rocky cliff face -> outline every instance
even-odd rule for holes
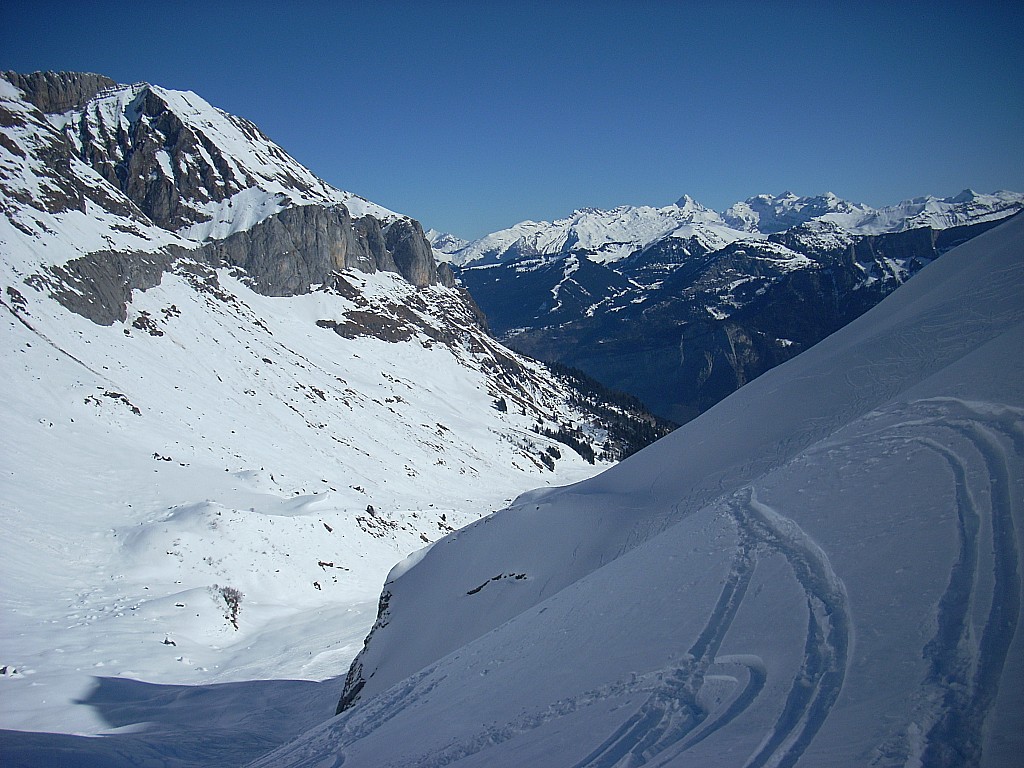
[[[103,89],[116,87],[117,83],[113,80],[100,74],[71,72],[37,72],[26,74],[8,71],[0,72],[0,76],[24,92],[26,99],[44,113],[59,114],[84,107],[85,103]]]
[[[415,286],[422,287],[439,282],[429,245],[426,253],[416,251],[416,236],[425,245],[418,223],[401,220],[383,228],[376,218],[367,215],[354,220],[343,204],[331,207],[305,206],[287,209],[246,230],[203,246],[200,252],[204,261],[241,267],[247,274],[254,288],[267,295],[283,296],[307,292],[311,286],[329,282],[333,273],[347,268],[369,273],[382,271],[399,273]]]

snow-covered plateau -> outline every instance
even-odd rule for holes
[[[1020,632],[1024,481],[1024,219],[1019,216],[944,255],[866,314],[808,351],[766,373],[672,434],[599,475],[575,485],[523,494],[509,507],[440,540],[413,565],[395,570],[385,585],[378,622],[347,678],[340,714],[254,764],[260,766],[668,766],[1011,766],[1024,754],[1024,633]]]

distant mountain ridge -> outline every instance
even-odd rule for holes
[[[849,234],[872,235],[898,232],[926,226],[939,229],[1001,219],[1024,208],[1024,194],[1005,191],[983,194],[968,189],[947,198],[919,197],[881,208],[846,201],[831,193],[805,198],[789,192],[755,195],[718,214],[686,195],[674,204],[660,208],[625,205],[610,209],[581,209],[566,218],[548,222],[527,221],[468,242],[446,233],[436,233],[432,242],[440,257],[459,265],[473,265],[530,255],[583,254],[602,264],[620,260],[667,239],[687,240],[695,236],[709,246],[721,247],[740,238],[774,234],[811,221],[831,222]]]
[[[626,206],[609,211],[585,210],[557,222],[527,222],[462,246],[449,254],[459,277],[485,313],[494,332],[510,346],[532,356],[577,367],[610,387],[634,394],[658,414],[682,424],[770,368],[800,353],[864,312],[942,253],[1024,208],[1024,195],[1005,191],[986,195],[967,190],[949,198],[921,197],[879,210],[831,196],[759,195],[718,214],[687,198],[661,209]]]

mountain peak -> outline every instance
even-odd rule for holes
[[[948,199],[948,202],[955,203],[964,203],[971,202],[978,199],[979,195],[973,190],[968,187],[955,196]]]

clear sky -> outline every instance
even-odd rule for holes
[[[588,2],[297,2],[190,2],[47,2],[0,0],[0,69],[94,71],[124,83],[142,81],[196,92],[213,104],[250,120],[323,179],[440,229],[471,238],[529,219],[553,219],[582,207],[671,203],[685,193],[716,210],[761,192],[833,193],[877,206],[924,194],[952,195],[964,188],[1024,190],[1024,2],[949,2]]]

